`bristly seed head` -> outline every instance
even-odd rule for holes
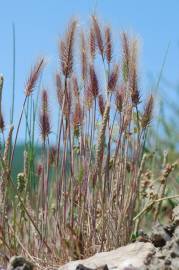
[[[131,99],[134,106],[137,106],[140,102],[140,93],[138,87],[138,80],[137,76],[136,71],[134,68],[131,75],[130,85],[131,91]]]
[[[96,73],[94,69],[94,66],[92,65],[90,65],[90,81],[91,91],[93,95],[93,96],[95,99],[98,95],[99,90],[98,81]]]
[[[44,142],[45,142],[46,139],[49,135],[51,131],[49,116],[48,105],[48,97],[47,90],[44,89],[42,92],[42,105],[40,115],[40,123],[41,135]]]
[[[87,53],[86,49],[87,50],[85,38],[83,31],[81,34],[81,65],[82,77],[84,81],[86,80],[87,76]]]
[[[124,95],[125,90],[124,86],[121,86],[121,88],[120,86],[116,92],[115,99],[115,103],[118,111],[121,112],[122,112],[123,105]]]
[[[85,104],[88,110],[90,110],[92,106],[93,102],[93,94],[91,89],[91,85],[89,84],[88,84],[85,91]]]
[[[100,27],[96,17],[94,16],[92,16],[93,26],[94,31],[98,47],[100,53],[103,59],[104,59],[104,47],[102,35]]]
[[[54,146],[52,146],[49,151],[48,161],[49,165],[50,166],[55,164],[57,153],[57,148]]]
[[[138,57],[138,43],[136,39],[133,39],[131,42],[131,49],[130,66],[129,75],[130,79],[130,83],[131,97],[133,105],[136,106],[140,103],[140,93],[138,87],[138,65],[137,61]]]
[[[70,25],[66,35],[65,39],[60,42],[60,55],[62,71],[65,77],[70,77],[73,71],[73,49],[74,45],[75,33],[77,22],[76,20],[73,20]]]
[[[96,44],[95,35],[93,27],[92,26],[90,30],[89,41],[89,45],[90,53],[92,60],[94,59],[96,52]]]
[[[106,57],[108,64],[110,64],[112,59],[112,44],[111,35],[111,31],[110,27],[106,27],[105,32],[105,51]]]
[[[47,91],[45,88],[42,92],[42,104],[43,108],[42,106],[42,112],[48,113],[48,96]]]
[[[29,77],[26,84],[25,89],[25,94],[26,96],[30,96],[32,93],[36,85],[37,81],[40,76],[41,73],[43,69],[45,64],[44,59],[45,58],[40,58],[32,69]]]
[[[73,92],[75,97],[79,98],[80,93],[79,92],[78,80],[77,80],[76,76],[73,76]]]
[[[46,139],[50,133],[50,126],[49,117],[47,113],[41,113],[40,116],[40,123],[41,135],[44,142],[45,142]]]
[[[101,116],[103,116],[105,108],[105,105],[103,96],[100,94],[98,97],[98,101],[99,109]]]
[[[26,180],[24,174],[25,173],[18,173],[17,178],[17,190],[21,195],[25,190],[26,184]]]
[[[74,133],[77,137],[79,134],[79,128],[82,124],[83,120],[83,112],[79,101],[78,101],[75,106],[75,110],[73,116],[73,121]]]
[[[3,134],[5,126],[4,119],[1,111],[0,116],[0,129]]]
[[[113,69],[109,77],[108,86],[108,91],[114,91],[117,83],[119,72],[119,66],[116,64],[113,68]]]
[[[123,76],[125,83],[128,79],[129,77],[129,73],[130,57],[130,42],[128,36],[126,32],[123,32],[121,35],[122,48],[123,52],[122,67]]]
[[[125,132],[126,131],[128,126],[131,122],[132,114],[132,105],[129,104],[127,108],[125,109],[126,111],[124,117],[123,123],[122,126],[122,132]]]
[[[153,106],[154,104],[153,97],[151,94],[150,97],[149,97],[144,109],[144,112],[141,119],[141,126],[143,129],[147,128],[147,127],[150,123],[152,118]]]

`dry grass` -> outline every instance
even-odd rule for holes
[[[44,66],[43,58],[36,64],[30,75],[25,88],[25,99],[15,136],[15,141],[11,151],[10,145],[12,134],[12,128],[9,132],[9,136],[6,140],[5,150],[3,144],[0,151],[1,176],[0,249],[6,254],[10,255],[23,253],[42,267],[50,266],[49,261],[53,264],[71,259],[84,258],[98,251],[109,250],[128,243],[135,228],[134,218],[146,203],[150,202],[149,196],[139,191],[146,186],[147,169],[145,165],[144,146],[146,140],[147,130],[152,118],[153,102],[153,97],[150,95],[144,106],[138,106],[141,102],[141,95],[138,84],[137,49],[137,40],[126,33],[121,34],[122,59],[114,59],[111,29],[100,27],[97,18],[93,16],[88,36],[77,29],[77,23],[74,19],[70,24],[64,38],[59,43],[59,61],[61,65],[56,76],[56,83],[57,103],[59,107],[58,127],[56,131],[52,128],[48,107],[48,93],[47,89],[42,89],[41,103],[39,121],[36,117],[37,111],[30,109],[28,101],[32,98],[31,94]],[[24,164],[24,170],[17,175],[17,181],[11,177],[12,164],[16,162],[13,157],[21,121],[24,114],[26,115],[26,123],[30,135],[25,147]],[[34,154],[35,150],[33,128],[36,123],[40,125],[40,129],[42,140],[41,157],[38,163]],[[161,198],[165,195],[166,180],[173,167],[166,167],[161,182],[162,187],[160,197]],[[51,131],[56,132],[56,143],[52,146],[50,142]],[[75,61],[81,64],[80,71],[75,72],[74,65]],[[157,218],[160,208],[160,202],[156,209],[155,218]],[[76,51],[78,41],[80,41],[80,52]],[[99,78],[99,68],[104,76]]]

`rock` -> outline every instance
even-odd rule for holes
[[[76,270],[94,270],[92,269],[87,267],[82,264],[79,264],[76,268]],[[96,270],[109,270],[107,265],[103,265],[101,266],[96,268]]]
[[[170,241],[171,238],[169,234],[161,224],[157,224],[153,227],[152,232],[150,238],[155,247],[161,247],[165,245],[166,243],[166,242]]]
[[[172,218],[175,223],[179,224],[179,205],[178,205],[173,209]]]
[[[10,260],[7,267],[7,270],[33,270],[34,265],[23,257],[21,256],[12,256]]]
[[[74,270],[81,265],[89,269],[101,269],[101,267],[107,265],[108,269],[111,270],[124,270],[126,269],[135,270],[139,269],[144,266],[145,260],[146,262],[147,257],[156,252],[156,248],[150,243],[136,242],[123,247],[118,248],[118,249],[107,252],[98,253],[95,255],[87,259],[82,260],[72,261],[59,268],[59,270]]]

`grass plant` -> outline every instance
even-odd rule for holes
[[[142,95],[139,84],[138,63],[138,40],[125,32],[121,33],[121,57],[115,57],[111,27],[101,27],[97,18],[92,16],[88,32],[81,29],[75,19],[71,21],[64,36],[59,42],[59,66],[55,77],[56,89],[56,101],[58,108],[57,128],[52,126],[49,104],[49,94],[46,88],[41,89],[36,99],[32,94],[36,89],[45,65],[45,58],[40,58],[32,69],[26,84],[24,92],[24,101],[18,123],[13,123],[6,139],[4,135],[3,113],[0,109],[1,123],[0,174],[1,179],[0,184],[0,250],[9,256],[16,254],[23,254],[42,267],[48,267],[67,260],[84,258],[98,251],[110,250],[126,244],[131,241],[132,234],[137,232],[146,212],[155,211],[154,220],[159,218],[162,200],[166,195],[167,179],[176,167],[176,163],[168,164],[165,157],[159,181],[155,181],[149,166],[152,157],[152,153],[146,153],[145,148],[148,128],[151,123],[154,103],[154,98],[151,94],[146,101],[142,102]],[[24,118],[26,123],[24,153],[24,162],[23,169],[14,177],[12,169],[16,162],[15,158],[15,150],[17,146],[19,129]],[[37,160],[34,132],[36,125],[39,125],[41,140],[40,153]],[[56,136],[56,141],[52,144],[50,140],[52,131]],[[3,77],[1,77],[0,95],[3,87]],[[0,102],[0,108],[4,105]],[[9,146],[12,140],[12,148]]]

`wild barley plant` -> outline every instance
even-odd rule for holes
[[[29,102],[35,103],[31,95],[44,66],[44,58],[40,59],[31,72],[25,88],[25,98],[13,145],[8,164],[7,170],[2,158],[2,170],[1,177],[8,172],[7,178],[13,187],[13,191],[19,201],[18,206],[8,201],[9,210],[6,209],[6,229],[2,240],[7,249],[13,253],[20,250],[32,259],[49,257],[65,259],[70,258],[82,258],[98,251],[109,250],[128,243],[134,228],[133,219],[139,209],[139,198],[140,170],[143,157],[143,151],[147,133],[147,129],[151,121],[153,106],[153,97],[150,95],[143,108],[141,104],[141,94],[138,81],[138,42],[136,38],[132,38],[125,32],[121,34],[121,40],[122,58],[113,56],[118,54],[113,46],[111,27],[108,26],[104,28],[100,26],[96,17],[92,15],[89,33],[83,31],[78,25],[77,20],[72,20],[63,39],[59,43],[59,66],[55,78],[58,109],[58,127],[52,127],[50,116],[48,90],[42,89],[40,113],[36,122],[36,114],[38,110],[29,109]],[[11,170],[14,158],[14,153],[23,113],[25,117],[29,132],[29,140],[26,146],[27,155],[25,168],[23,174],[18,175],[17,189],[11,176]],[[41,157],[34,171],[35,156],[31,154],[35,152],[34,134],[29,127],[34,127],[35,122],[39,123],[42,144],[41,149]],[[56,140],[53,146],[50,142],[50,136],[52,131],[56,133]],[[13,244],[8,235],[9,231],[15,240]],[[11,219],[13,211],[16,224],[12,224]],[[21,222],[21,234],[18,230],[18,226]],[[31,185],[35,178],[35,184],[32,189]],[[17,207],[24,210],[15,211]],[[23,182],[23,188],[19,187]],[[5,182],[2,178],[1,183]]]

